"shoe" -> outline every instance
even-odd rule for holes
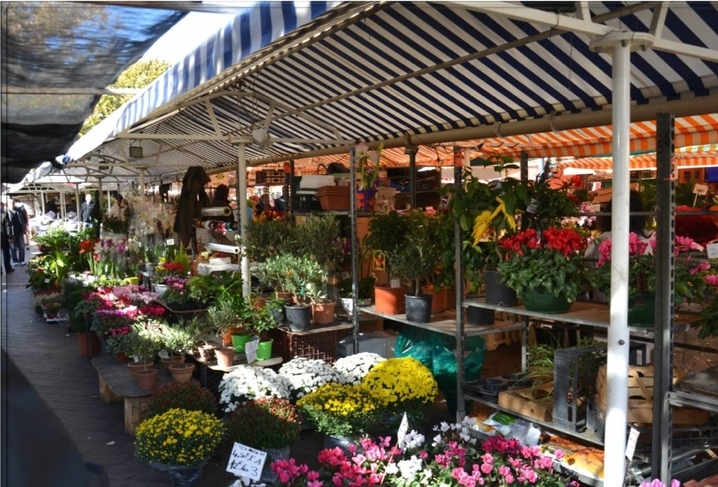
[[[16,271],[13,269],[11,269],[5,272],[11,273]]]

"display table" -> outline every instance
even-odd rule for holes
[[[125,431],[133,436],[135,431],[141,421],[147,403],[153,391],[148,391],[140,389],[135,378],[131,375],[126,362],[120,362],[110,356],[103,356],[90,360],[98,373],[99,381],[100,395],[107,404],[124,400],[124,417]],[[169,370],[160,370],[157,376],[157,387],[173,381]]]
[[[189,320],[206,312],[206,308],[193,309],[185,310],[177,310],[172,308],[167,302],[164,298],[158,298],[154,301],[166,309],[176,320],[180,321]]]
[[[333,364],[337,357],[337,348],[339,340],[353,330],[353,323],[337,322],[329,325],[312,325],[307,331],[292,331],[284,325],[278,327],[272,330],[272,337],[275,341],[274,348],[281,356],[284,361],[289,361],[295,357],[302,357],[312,359],[321,359]]]

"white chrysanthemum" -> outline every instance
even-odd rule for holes
[[[362,380],[376,364],[386,360],[386,359],[377,354],[368,352],[363,352],[338,359],[334,365],[334,368],[339,376],[339,382],[343,384],[359,384]]]
[[[310,359],[302,357],[297,357],[282,365],[278,373],[282,377],[287,381],[290,387],[290,399],[295,400],[314,391],[325,384],[338,381],[338,375],[334,369],[328,364],[322,360],[318,359]]]
[[[419,448],[423,445],[425,441],[425,437],[421,434],[414,430],[412,430],[405,435],[403,442],[403,447],[409,449]]]
[[[237,405],[253,399],[268,397],[272,397],[288,399],[290,395],[290,386],[287,380],[276,373],[272,369],[248,366],[240,366],[229,373],[225,374],[219,386],[220,398],[220,403],[226,412],[230,412],[236,409]]]

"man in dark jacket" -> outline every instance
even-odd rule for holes
[[[87,193],[85,196],[85,202],[82,203],[81,208],[81,220],[86,228],[93,225],[93,221],[94,212],[95,204],[91,194]]]
[[[2,231],[0,245],[1,243],[3,261],[5,272],[10,273],[14,272],[11,260],[10,245],[11,247],[10,241],[13,234],[13,229],[9,214],[6,211],[5,204],[0,202],[1,212],[0,218]]]
[[[12,256],[13,262],[17,265],[25,265],[25,236],[28,226],[27,213],[23,206],[13,201],[13,208],[9,209],[10,222],[11,220],[13,230],[12,241],[13,246],[12,251]]]
[[[183,180],[182,187],[173,229],[178,236],[182,246],[187,247],[195,233],[193,223],[193,219],[202,217],[201,210],[204,207],[209,207],[211,202],[204,188],[211,180],[202,167],[197,166],[189,167]]]

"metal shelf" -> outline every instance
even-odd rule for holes
[[[490,309],[518,315],[525,316],[543,321],[552,321],[585,325],[607,329],[610,321],[610,311],[608,306],[596,303],[574,302],[568,313],[554,314],[530,311],[521,305],[510,307],[485,303],[484,297],[463,301],[461,306],[471,306]],[[700,318],[692,315],[676,314],[674,318],[675,322],[674,331],[687,331],[691,323],[695,322]],[[653,336],[653,328],[647,327],[629,327],[630,332],[637,335]]]
[[[668,400],[671,405],[681,407],[688,406],[710,411],[718,411],[718,398],[705,395],[696,392],[688,391],[674,391],[668,393]]]
[[[456,334],[456,313],[448,311],[433,315],[430,323],[419,323],[408,320],[405,314],[392,315],[377,312],[374,306],[360,308],[361,312],[377,316],[409,325],[453,336]],[[522,330],[524,327],[523,323],[498,321],[489,326],[464,325],[464,335],[469,336],[478,336],[517,330]]]

